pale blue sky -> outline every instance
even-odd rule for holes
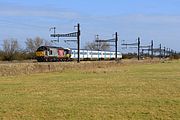
[[[156,48],[161,42],[165,46],[180,51],[180,40],[179,42],[180,36],[179,32],[180,30],[180,0],[0,0],[0,45],[3,39],[12,38],[17,38],[22,44],[29,37],[35,38],[33,37],[39,36],[47,40],[51,40],[50,35],[49,28],[55,26],[57,27],[57,32],[63,33],[70,32],[76,30],[72,27],[78,23],[82,24],[81,25],[82,34],[81,39],[81,43],[82,47],[89,41],[93,41],[96,34],[99,34],[101,39],[111,38],[113,33],[118,32],[120,40],[126,40],[130,42],[135,42],[137,37],[142,37],[142,44],[148,44],[153,39],[155,42]],[[67,45],[62,42],[62,46],[69,47],[69,45]]]

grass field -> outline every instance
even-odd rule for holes
[[[144,64],[144,63],[133,64],[109,63],[87,64],[58,72],[40,73],[29,75],[21,75],[5,77],[0,77],[0,119],[7,120],[14,120],[18,119],[27,120],[39,120],[43,119],[50,120],[60,119],[81,120],[120,120],[124,119],[141,120],[180,120],[180,61],[168,61],[163,63]]]

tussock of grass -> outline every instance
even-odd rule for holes
[[[39,73],[31,75],[12,76],[0,77],[0,119],[67,119],[84,119],[88,120],[101,119],[118,119],[116,120],[125,119],[173,119],[178,120],[180,117],[180,73],[179,75],[180,67],[180,61],[172,61],[170,62],[151,64],[142,64],[140,63],[136,64],[132,63],[129,65],[122,63],[117,64],[112,62],[96,63],[83,63],[77,65],[73,63],[69,64],[60,64],[64,70],[59,72]],[[68,69],[63,68],[67,65]]]

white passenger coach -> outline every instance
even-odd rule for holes
[[[101,51],[87,50],[80,50],[80,59],[115,59],[116,55],[116,52],[112,51]],[[71,52],[71,58],[73,59],[77,59],[78,57],[78,50],[74,49],[72,49]],[[117,52],[117,57],[118,59],[122,59],[122,54],[119,52]]]

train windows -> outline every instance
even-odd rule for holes
[[[98,55],[98,53],[92,53],[92,55]]]
[[[74,51],[70,52],[73,54],[78,54],[78,52]]]
[[[110,53],[105,53],[105,55],[110,55]]]

